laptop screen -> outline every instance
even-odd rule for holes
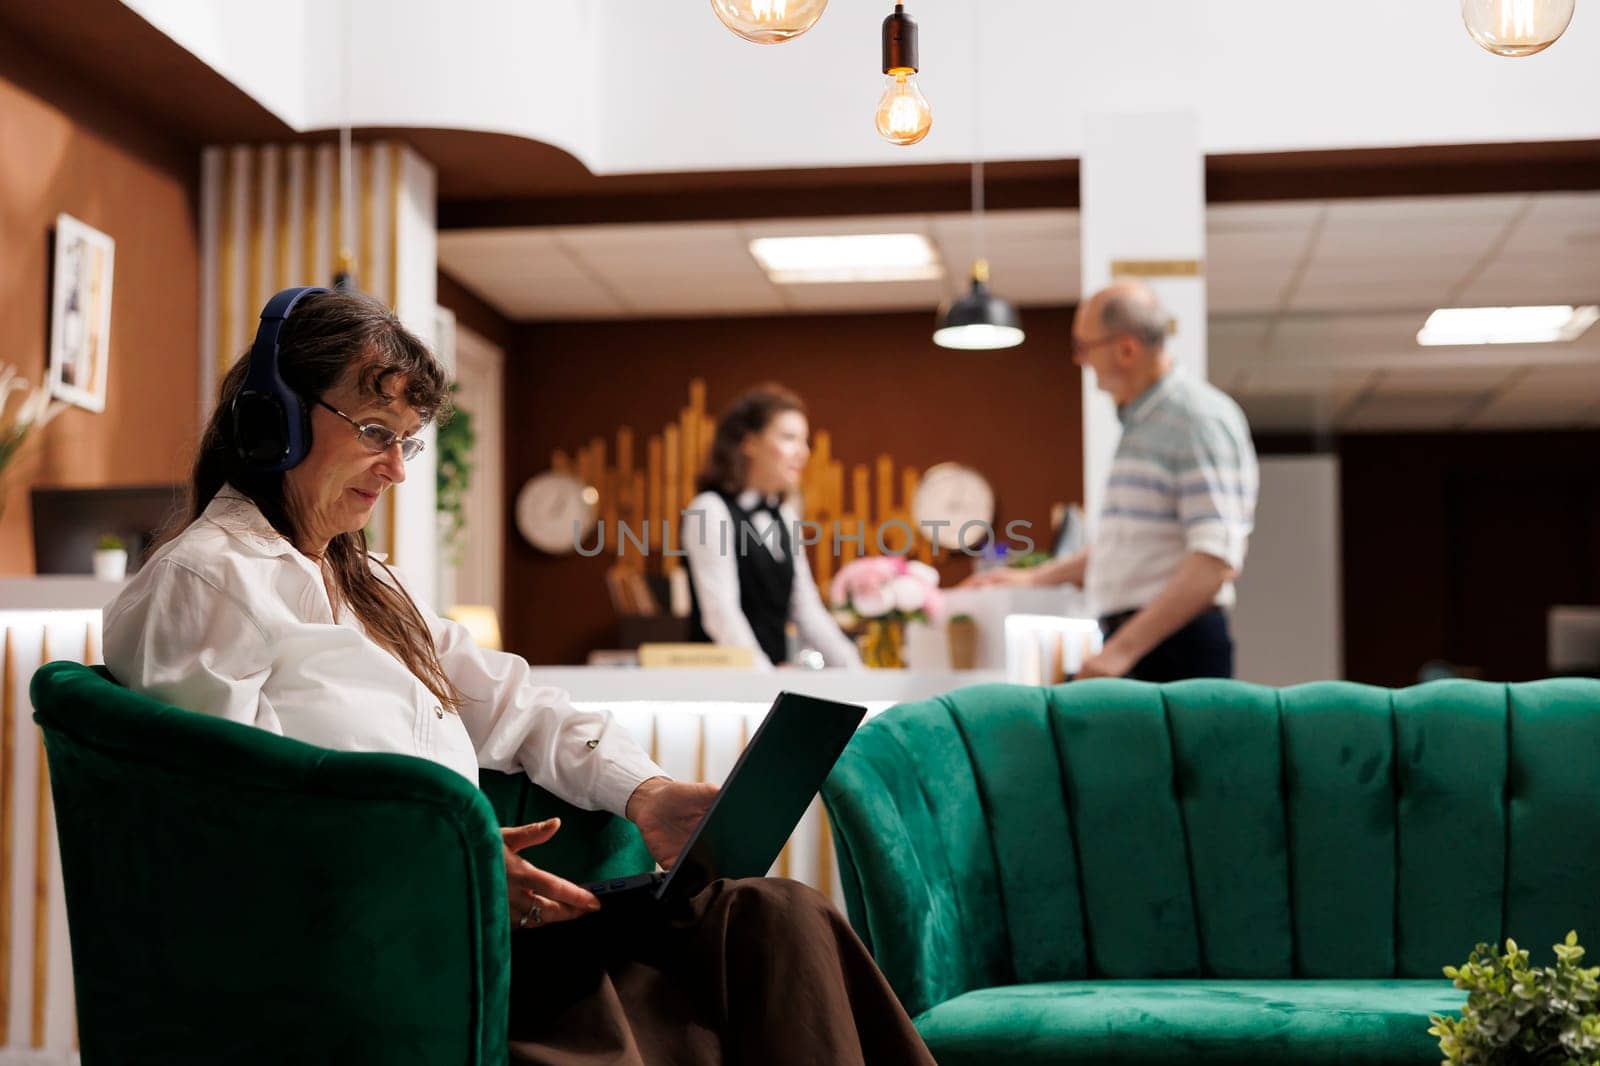
[[[761,877],[768,872],[864,716],[864,707],[789,693],[780,693],[763,723],[744,750],[662,888],[663,895],[673,883],[686,882],[673,891],[693,891],[719,878]]]

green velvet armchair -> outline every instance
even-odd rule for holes
[[[630,824],[603,813],[577,811],[517,776],[485,772],[481,791],[440,765],[407,756],[330,751],[152,701],[117,685],[105,671],[58,661],[37,671],[30,690],[47,751],[70,930],[80,1042],[84,1064],[270,1063],[495,1064],[506,1061],[509,933],[498,822],[510,826],[560,813],[564,830],[550,843],[528,853],[544,867],[573,878],[598,878],[646,870],[653,864]]]
[[[849,914],[942,1065],[1195,1062],[1437,1063],[1441,1056],[1425,1015],[1458,1010],[1464,999],[1439,973],[1478,943],[1513,936],[1540,960],[1569,929],[1600,941],[1600,680],[1555,680],[1515,685],[1449,681],[1394,691],[1336,682],[1276,690],[1234,682],[1194,681],[1164,686],[1097,680],[1048,689],[986,685],[891,709],[862,727],[824,786]]]

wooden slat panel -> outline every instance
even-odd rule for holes
[[[232,349],[233,326],[236,310],[233,299],[237,246],[234,236],[235,216],[233,189],[237,164],[235,151],[225,149],[223,156],[218,235],[219,259],[219,281],[217,293],[218,316],[216,353],[217,363],[217,381],[219,387],[237,354]]]
[[[49,945],[49,883],[51,823],[48,765],[41,731],[38,735],[38,751],[36,757],[34,848],[34,911],[30,1045],[37,1050],[44,1047],[48,981]],[[53,658],[49,646],[49,632],[46,626],[41,638],[39,665],[50,662]]]

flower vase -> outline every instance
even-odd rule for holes
[[[862,657],[865,665],[872,668],[896,669],[905,667],[903,648],[904,635],[903,622],[897,618],[869,619],[863,640]]]

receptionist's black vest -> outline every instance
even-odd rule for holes
[[[683,532],[685,538],[700,536],[702,529],[711,550],[730,552],[737,562],[740,607],[762,650],[773,663],[787,661],[786,629],[794,578],[794,554],[786,521],[775,508],[762,508],[773,514],[776,530],[768,530],[764,536],[756,532],[752,516],[757,512],[742,509],[734,495],[718,492],[732,518],[725,547],[718,541],[716,532],[701,520],[685,521]],[[700,608],[691,571],[691,639],[708,643],[711,639],[702,626]],[[773,557],[768,547],[775,535],[785,557],[781,562]]]

